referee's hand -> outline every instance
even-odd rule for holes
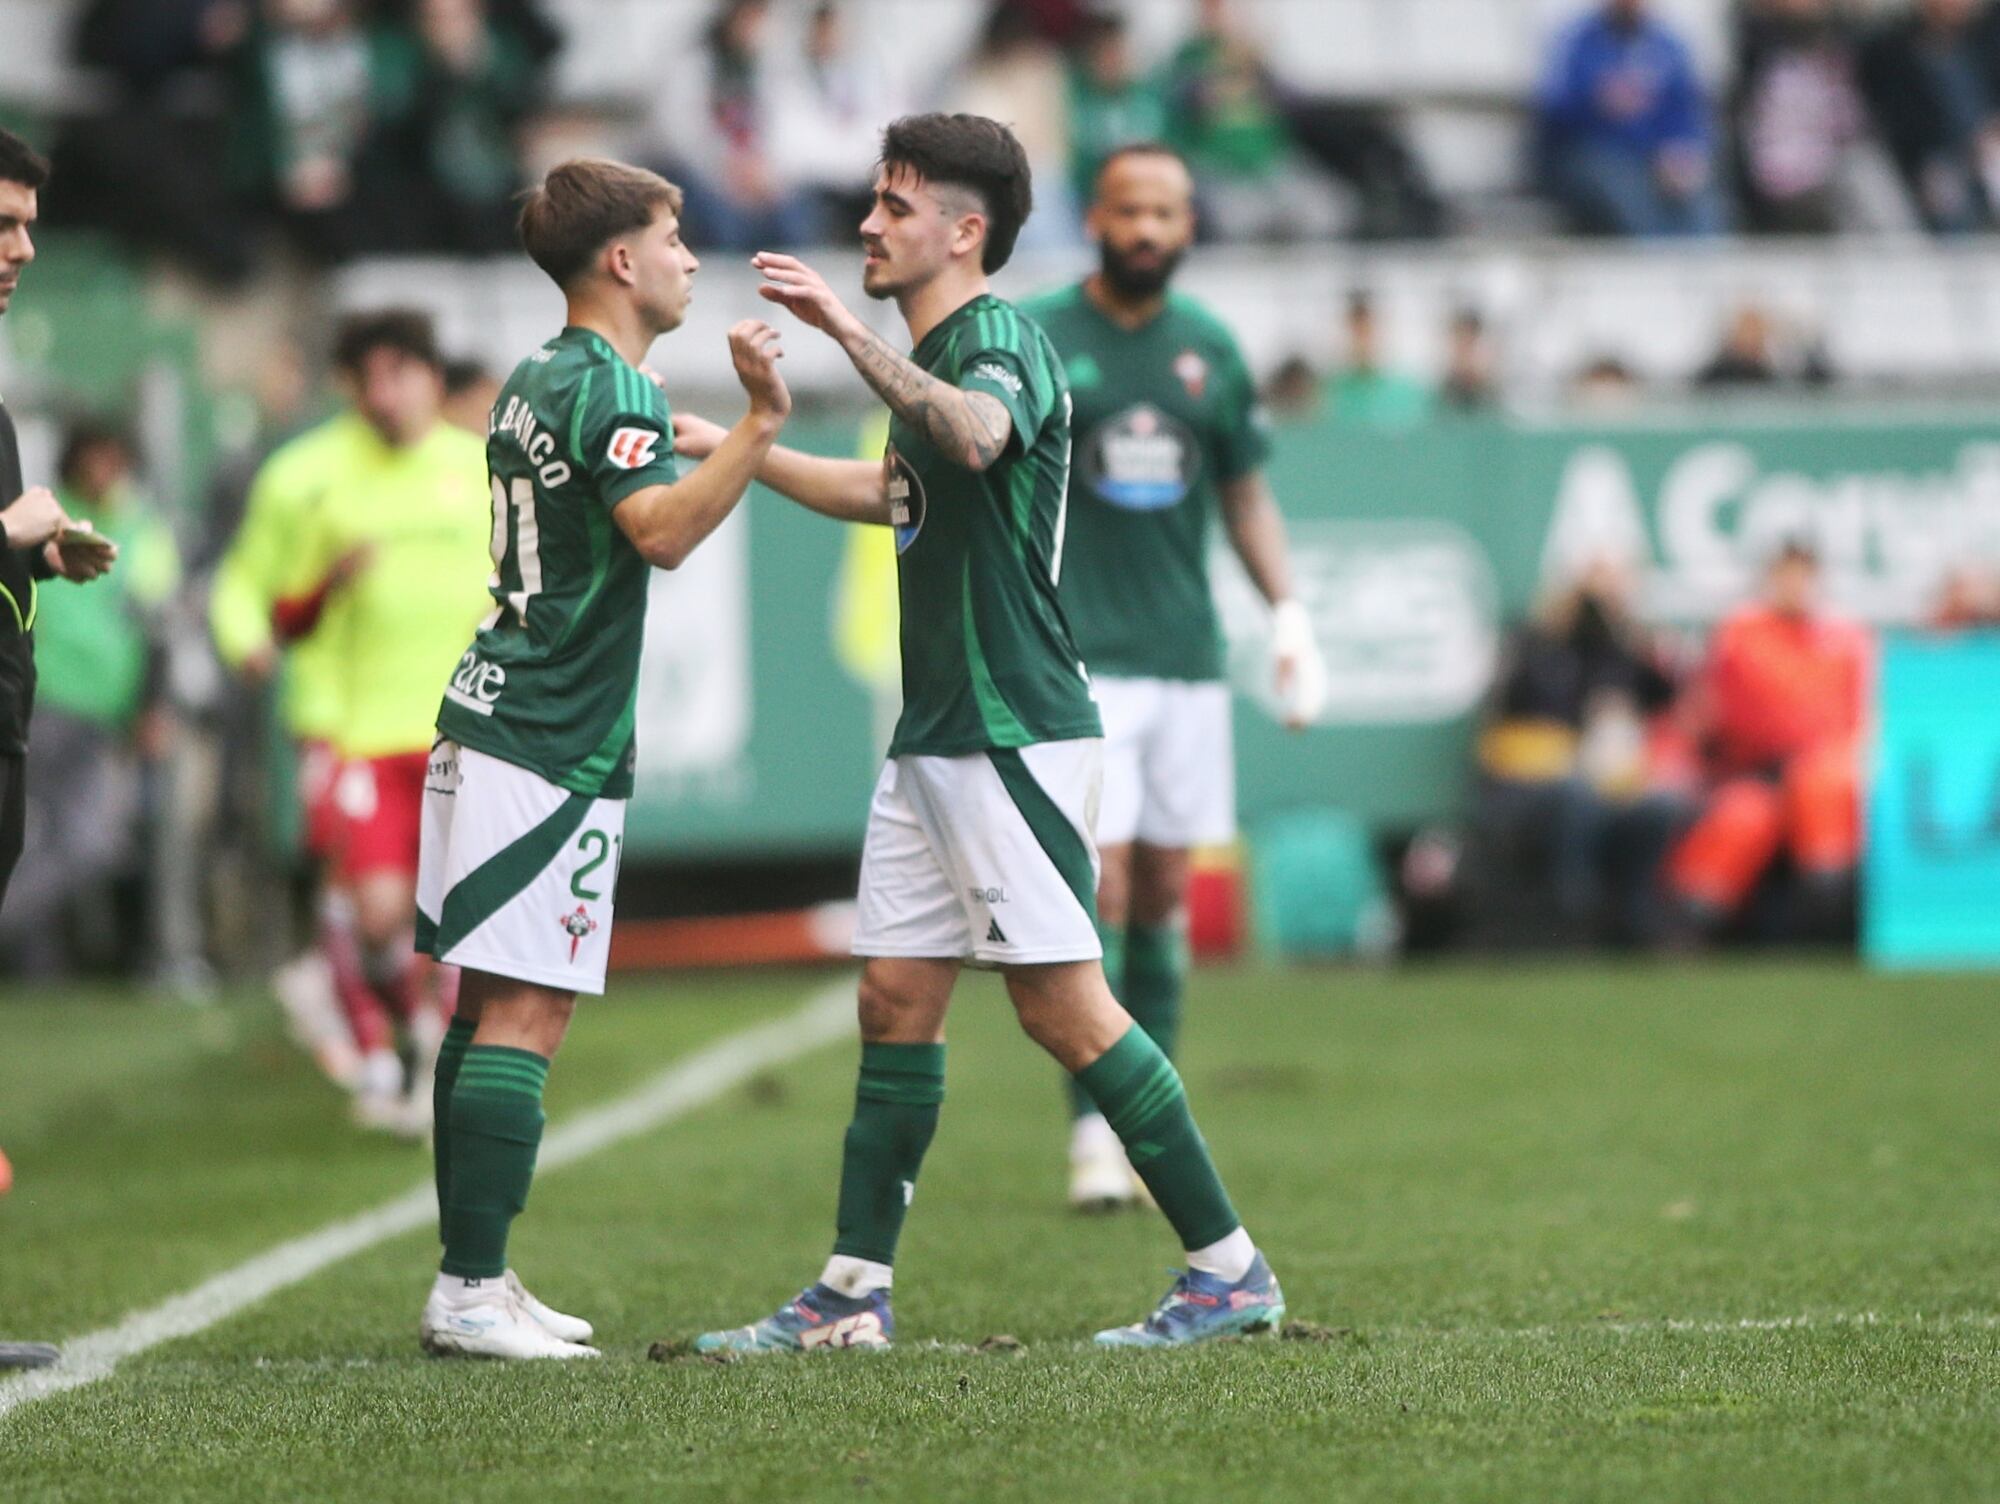
[[[4,526],[7,545],[15,549],[40,548],[71,522],[56,496],[46,487],[38,486],[29,489],[0,512],[0,526]]]
[[[91,530],[88,525],[71,523],[44,547],[47,563],[58,575],[74,583],[87,583],[110,571],[119,553],[114,543]]]

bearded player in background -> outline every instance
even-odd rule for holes
[[[1209,540],[1217,515],[1252,583],[1271,608],[1271,644],[1282,715],[1294,730],[1312,723],[1325,700],[1325,672],[1306,609],[1295,596],[1282,520],[1262,470],[1271,446],[1251,376],[1230,332],[1210,312],[1169,286],[1195,232],[1192,178],[1182,158],[1166,147],[1144,143],[1119,149],[1101,167],[1087,225],[1100,250],[1100,269],[1081,283],[1024,304],[1062,356],[1073,393],[1075,449],[1069,480],[1067,553],[1059,596],[1092,679],[1105,730],[1104,793],[1097,826],[1103,866],[1096,905],[1107,980],[1120,1001],[1170,1059],[1176,1050],[1188,962],[1185,917],[1192,847],[1228,843],[1236,832],[1230,688],[1225,681],[1223,638],[1208,575]],[[1071,1203],[1083,1210],[1109,1209],[1144,1199],[1144,1188],[1104,1116],[1072,1085]]]

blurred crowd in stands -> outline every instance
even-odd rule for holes
[[[993,0],[970,55],[922,82],[901,76],[884,37],[859,35],[841,0],[715,0],[692,45],[659,60],[660,85],[640,119],[577,120],[588,107],[554,98],[549,76],[565,37],[539,0],[88,0],[75,29],[74,55],[105,88],[101,105],[68,118],[57,146],[63,193],[51,208],[172,253],[223,285],[250,274],[263,230],[281,227],[304,256],[328,262],[377,253],[505,253],[513,193],[547,155],[581,141],[653,162],[686,183],[693,243],[724,250],[849,238],[883,121],[906,108],[964,108],[1012,121],[1029,149],[1041,204],[1030,237],[1073,243],[1085,188],[1104,153],[1135,138],[1166,138],[1190,157],[1199,180],[1205,234],[1218,240],[1421,239],[1453,233],[1463,218],[1437,188],[1395,105],[1302,90],[1243,0],[1189,0],[1190,30],[1163,58],[1140,57],[1125,5],[1108,0]],[[1534,97],[1521,101],[1523,179],[1575,233],[1636,237],[1923,227],[1945,235],[1991,227],[2000,209],[2000,9],[1981,0],[1738,0],[1730,76],[1703,77],[1688,43],[1649,0],[1578,0],[1576,16],[1549,39]]]
[[[1838,0],[1744,0],[1737,8],[1734,76],[1726,89],[1700,77],[1685,41],[1642,0],[1608,0],[1564,30],[1554,45],[1534,108],[1537,176],[1581,232],[1643,237],[1715,234],[1731,228],[1788,235],[1899,228],[1913,215],[1932,232],[1947,234],[1991,227],[2000,204],[2000,12],[1978,0],[1916,0],[1889,8],[1845,5]]]
[[[1445,361],[1434,382],[1396,366],[1384,353],[1387,343],[1376,298],[1364,286],[1346,294],[1331,368],[1323,374],[1310,356],[1298,353],[1281,361],[1264,384],[1264,399],[1279,419],[1324,418],[1391,431],[1459,417],[1490,415],[1506,405],[1502,356],[1496,334],[1479,308],[1468,304],[1450,310],[1444,339]],[[1717,335],[1713,351],[1691,375],[1686,391],[1717,398],[1757,391],[1802,390],[1824,387],[1834,379],[1834,368],[1812,330],[1787,323],[1753,298],[1734,306]],[[1571,377],[1565,403],[1577,416],[1609,420],[1628,415],[1647,400],[1668,394],[1646,384],[1616,353],[1607,350],[1591,357]]]
[[[323,262],[397,252],[500,253],[513,246],[510,200],[520,185],[522,130],[538,108],[543,70],[562,40],[529,0],[409,0],[408,4],[370,5],[354,0],[93,0],[80,15],[75,41],[78,59],[108,84],[105,103],[70,120],[54,146],[63,191],[54,202],[58,220],[96,224],[134,243],[174,254],[217,283],[239,283],[255,270],[262,228],[282,227],[299,253]]]

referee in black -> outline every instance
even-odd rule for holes
[[[55,495],[46,487],[25,488],[13,420],[0,397],[0,903],[22,851],[25,811],[24,761],[35,687],[32,639],[39,583],[59,576],[82,582],[109,570],[116,550],[70,523]],[[37,216],[38,193],[48,179],[48,164],[16,136],[0,128],[0,316],[8,311],[25,269],[35,256],[30,230]]]
[[[25,488],[16,434],[4,401],[0,399],[0,904],[22,851],[25,813],[24,763],[35,685],[32,639],[39,583],[59,576],[77,582],[91,580],[111,568],[116,549],[68,519],[48,487]],[[26,266],[35,258],[30,229],[37,218],[38,194],[48,179],[48,164],[16,136],[0,128],[0,316],[7,312]],[[56,1350],[44,1344],[0,1342],[0,1368],[40,1366],[56,1360]]]

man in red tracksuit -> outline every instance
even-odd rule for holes
[[[1864,629],[1822,613],[1818,605],[1819,562],[1809,545],[1792,542],[1781,551],[1767,573],[1764,597],[1725,620],[1715,635],[1700,687],[1712,779],[1703,812],[1671,856],[1667,878],[1676,895],[1701,919],[1717,924],[1735,916],[1782,851],[1789,856],[1808,905],[1823,916],[1846,899],[1861,850],[1859,744],[1870,692],[1872,641]]]

